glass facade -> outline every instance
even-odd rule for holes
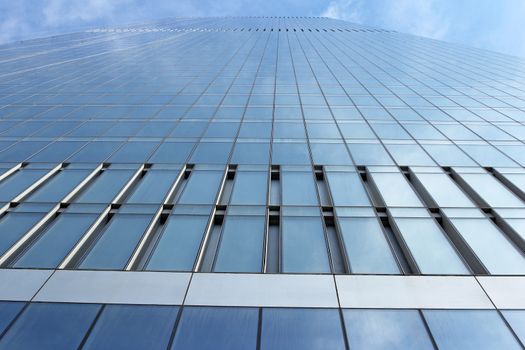
[[[46,348],[272,349],[514,349],[525,345],[525,143],[525,60],[519,58],[325,18],[303,17],[226,17],[222,18],[173,19],[114,29],[105,28],[0,46],[0,279],[20,284],[0,292],[0,349]],[[170,286],[146,291],[150,278]],[[73,287],[83,282],[94,291]],[[436,290],[422,289],[436,281]],[[336,301],[324,303],[324,294]]]

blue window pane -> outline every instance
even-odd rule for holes
[[[10,201],[33,184],[35,182],[50,170],[41,170],[23,169],[13,174],[6,179],[0,183],[0,201]]]
[[[181,163],[185,162],[193,148],[194,144],[192,143],[184,143],[166,142],[162,143],[152,156],[150,157],[149,162],[154,163],[169,163],[174,164]]]
[[[352,273],[379,273],[392,274],[399,273],[399,269],[388,243],[379,223],[376,218],[339,218],[338,220],[345,249]]]
[[[431,218],[394,218],[395,225],[404,241],[420,271],[424,274],[468,274],[469,272],[464,263],[436,221]]]
[[[28,157],[37,152],[47,145],[50,142],[40,141],[23,141],[15,144],[11,147],[5,150],[0,153],[0,162],[19,162],[27,159]]]
[[[345,145],[343,144],[333,144],[311,143],[310,146],[312,152],[312,156],[314,164],[331,165],[349,165],[353,164]]]
[[[428,349],[434,349],[433,345],[431,341],[419,312],[415,310],[344,310],[343,313],[345,326],[349,343],[351,349],[381,350]]]
[[[505,319],[506,319],[510,326],[523,344],[525,344],[525,310],[503,310],[502,313]]]
[[[191,271],[193,267],[199,247],[205,231],[208,220],[208,216],[185,216],[177,215],[170,218],[147,265],[147,270],[170,270]]]
[[[312,172],[283,171],[281,175],[282,181],[282,201],[283,205],[299,205],[303,206],[310,205],[318,205],[317,190],[314,180],[314,176]]]
[[[304,164],[310,164],[310,158],[308,148],[305,143],[274,143],[272,146],[272,164],[285,164],[289,165]]]
[[[261,350],[305,350],[346,349],[345,345],[339,312],[337,309],[263,309],[261,336]]]
[[[218,253],[214,268],[218,272],[260,272],[262,267],[262,261],[264,234],[264,217],[236,216],[228,216],[225,222]]]
[[[384,148],[384,147],[378,144],[347,144],[353,159],[356,165],[394,165],[394,163]]]
[[[92,170],[63,170],[54,176],[41,187],[27,198],[27,201],[36,202],[59,202],[84,180]]]
[[[301,138],[306,138],[305,129],[303,123],[291,122],[276,122],[274,125],[274,138],[280,138],[285,139],[294,138],[292,139]]]
[[[282,222],[282,270],[287,273],[300,272],[316,273],[330,272],[330,268],[328,259],[323,226],[319,217],[283,217]]]
[[[79,151],[68,159],[69,161],[76,162],[80,162],[99,163],[104,161],[109,157],[121,146],[122,142],[110,141],[96,141],[89,143],[85,146]]]
[[[238,142],[235,146],[231,161],[232,164],[268,164],[270,156],[269,151],[269,143],[254,143]]]
[[[235,181],[230,201],[230,204],[235,205],[266,205],[266,200],[268,184],[268,172],[258,172],[238,171],[235,177]]]
[[[201,171],[195,170],[192,174],[189,179],[179,201],[180,204],[213,204],[215,201],[223,175],[223,173],[219,171]]]
[[[178,307],[167,306],[119,305],[109,305],[105,307],[92,330],[85,344],[85,348],[90,349],[166,349],[174,326],[178,311]]]
[[[113,163],[144,163],[149,156],[158,146],[158,142],[140,142],[128,142],[121,147],[117,152],[112,155],[109,161]]]
[[[210,142],[206,143],[200,143],[196,148],[191,157],[190,162],[194,163],[213,164],[223,164],[227,163],[232,145],[231,143],[219,142]]]
[[[136,203],[159,204],[163,201],[178,175],[178,171],[150,170],[142,179],[138,186],[127,201],[129,203]]]
[[[341,172],[326,172],[328,182],[330,189],[332,199],[335,206],[370,206],[370,201],[357,173]]]
[[[19,313],[22,309],[26,303],[20,302],[0,302],[0,334],[3,334],[4,332],[14,319]]]
[[[34,303],[29,305],[23,313],[17,320],[0,341],[0,349],[12,350],[13,349],[23,350],[44,349],[54,350],[61,349],[75,349],[79,346],[81,342],[95,318],[100,306],[93,304],[69,304],[47,303]]]
[[[0,219],[0,255],[2,255],[15,243],[32,227],[44,216],[44,213],[9,213]]]
[[[112,219],[99,238],[80,265],[80,268],[87,269],[115,269],[119,270],[124,268],[126,264],[151,220],[151,217],[146,215],[116,215]]]
[[[32,156],[28,161],[35,162],[61,162],[65,160],[73,154],[83,146],[85,142],[62,142],[58,141],[51,144],[37,154]]]
[[[97,218],[97,215],[81,214],[70,214],[66,213],[59,216],[56,220],[36,241],[16,262],[13,266],[20,267],[55,268],[60,263]]]
[[[75,201],[78,203],[110,203],[117,195],[124,186],[131,178],[135,172],[134,170],[119,170],[107,169],[88,186],[79,196]]]
[[[496,311],[492,310],[424,310],[423,313],[433,337],[439,349],[447,350],[450,349],[474,350],[495,349],[521,349],[521,347]]]
[[[238,350],[245,350],[256,349],[258,320],[258,309],[252,308],[186,307],[182,311],[181,319],[177,328],[172,347],[172,350],[215,350],[219,349]]]

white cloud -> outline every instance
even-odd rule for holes
[[[129,2],[128,0],[84,0],[80,2],[79,1],[61,0],[50,0],[44,7],[42,11],[45,24],[49,26],[56,27],[61,25],[74,23],[77,22],[88,22],[97,19],[111,19],[119,9],[119,8]]]
[[[344,20],[352,22],[360,23],[363,21],[362,14],[360,10],[359,5],[352,0],[339,0],[337,1],[331,1],[325,10],[321,14],[322,17],[327,17],[331,18]]]
[[[387,29],[391,29],[412,34],[439,39],[444,38],[448,32],[449,28],[449,24],[445,17],[436,5],[436,0],[398,0],[394,1],[384,0],[335,0],[330,2],[321,15],[322,16],[345,20],[357,23],[372,23],[380,27]]]
[[[436,5],[435,0],[397,0],[388,7],[385,12],[385,22],[389,24],[393,27],[396,27],[398,31],[407,32],[416,35],[438,39],[442,39],[447,35],[449,28],[449,24]]]

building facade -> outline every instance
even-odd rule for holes
[[[114,29],[105,28],[0,46],[0,349],[501,349],[521,349],[525,343],[525,60],[509,56],[325,18],[297,17],[249,17],[241,18],[180,18]]]

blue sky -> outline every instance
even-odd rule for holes
[[[155,0],[0,0],[0,43],[79,30],[85,28],[133,23],[172,16],[276,15],[293,15],[326,16],[348,20],[354,22],[468,45],[519,56],[525,57],[525,0],[318,0]]]

